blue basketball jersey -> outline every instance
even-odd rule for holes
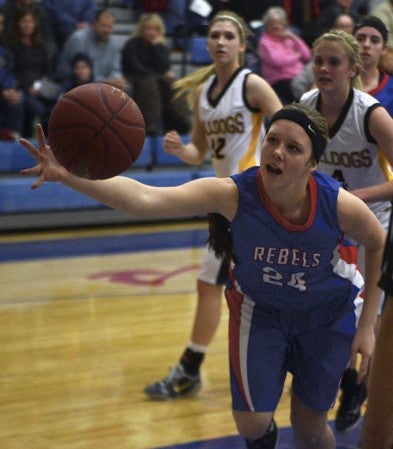
[[[233,179],[239,189],[239,204],[237,213],[230,225],[231,234],[236,263],[232,265],[232,270],[234,286],[257,305],[259,300],[278,309],[297,307],[312,307],[328,303],[355,309],[360,301],[358,295],[363,286],[363,279],[356,265],[357,250],[353,244],[343,238],[343,233],[338,223],[337,212],[337,200],[340,183],[330,177],[317,171],[310,177],[309,184],[312,206],[306,223],[300,226],[289,223],[274,207],[265,193],[258,174],[258,167],[253,167],[242,174],[234,175]]]
[[[393,117],[393,77],[385,73],[381,72],[381,78],[379,83],[377,87],[368,93],[379,101],[382,106],[384,106],[391,116]]]

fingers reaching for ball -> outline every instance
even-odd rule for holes
[[[67,170],[57,161],[52,152],[51,148],[47,144],[45,135],[41,125],[37,124],[37,138],[39,149],[27,139],[21,138],[20,142],[29,152],[33,156],[37,163],[35,166],[20,171],[20,174],[25,176],[27,175],[38,176],[39,178],[35,181],[31,187],[33,190],[39,187],[46,181],[55,182],[63,180],[67,174]]]

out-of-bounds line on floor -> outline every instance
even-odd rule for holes
[[[229,436],[208,440],[185,443],[174,446],[167,446],[156,449],[245,449],[244,439],[237,435],[235,436]],[[360,441],[362,423],[359,423],[358,425],[349,431],[340,433],[335,432],[336,440],[336,449],[357,449]],[[284,428],[279,428],[279,435],[277,449],[294,449],[293,431],[289,426]],[[333,422],[329,422],[330,425],[333,429]]]
[[[24,238],[19,241],[17,239],[0,242],[0,262],[19,261],[50,258],[85,256],[89,255],[112,254],[131,252],[138,252],[152,250],[162,250],[175,248],[198,247],[202,246],[206,243],[207,235],[206,226],[197,225],[193,227],[186,226],[186,230],[176,226],[162,230],[151,228],[144,232],[136,232],[120,233],[115,230],[111,233],[102,233],[89,235],[83,234],[79,237],[77,232],[73,234],[44,238],[35,238],[33,233],[29,239]]]

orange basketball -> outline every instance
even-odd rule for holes
[[[106,83],[89,83],[75,88],[64,94],[55,105],[50,117],[48,127],[48,141],[57,160],[69,171],[81,177],[92,179],[105,179],[118,175],[131,167],[138,157],[142,149],[145,138],[145,122],[140,110],[136,103],[123,91]]]

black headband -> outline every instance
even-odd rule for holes
[[[314,159],[318,162],[327,145],[327,140],[312,121],[302,112],[298,110],[286,108],[284,107],[275,113],[272,117],[269,124],[268,130],[273,122],[279,119],[289,120],[294,122],[301,126],[305,131],[310,138],[312,143],[313,151],[313,155]]]
[[[385,45],[387,41],[389,36],[388,28],[386,26],[384,22],[377,17],[373,16],[365,16],[360,22],[356,24],[355,29],[353,33],[355,35],[358,30],[364,27],[370,27],[375,29],[380,32]]]

